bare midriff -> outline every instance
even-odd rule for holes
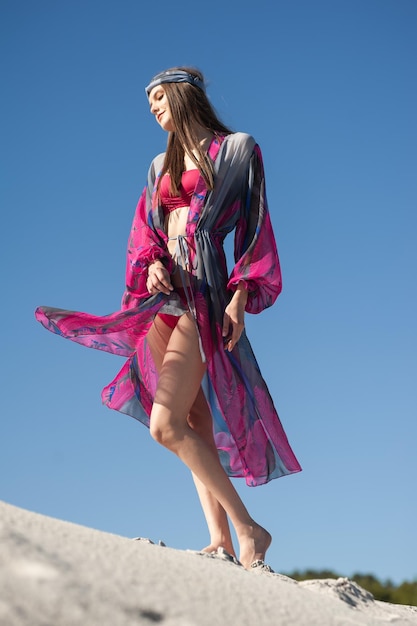
[[[174,270],[171,277],[171,280],[174,287],[180,287],[184,286],[184,280],[188,285],[188,273],[190,269],[187,265],[185,257],[187,255],[179,252],[180,247],[178,237],[186,237],[186,230],[190,203],[200,174],[198,169],[192,169],[183,171],[181,184],[177,195],[172,195],[170,188],[170,179],[169,174],[165,174],[161,181],[160,194],[161,203],[165,216],[165,221],[164,223],[165,231],[169,239],[167,244],[168,250],[174,261]],[[181,249],[187,248],[190,253],[194,256],[194,242],[186,238],[180,243],[184,244]],[[182,267],[184,272],[177,271],[178,264]]]
[[[185,271],[185,278],[189,272],[189,268],[185,266],[185,261],[182,259],[177,257],[176,250],[178,243],[178,236],[186,236],[186,228],[189,210],[189,206],[183,206],[170,211],[165,218],[165,231],[169,237],[167,244],[168,250],[174,261],[174,269],[171,276],[171,281],[174,287],[182,287],[183,285],[180,273],[176,268],[180,264]],[[186,241],[189,248],[193,249],[193,242],[188,240]]]

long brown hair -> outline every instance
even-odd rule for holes
[[[229,134],[233,132],[225,126],[218,118],[204,91],[198,87],[187,83],[163,83],[175,128],[175,131],[169,133],[164,163],[158,185],[158,190],[163,175],[169,172],[171,181],[170,190],[172,195],[179,195],[179,189],[184,168],[184,158],[186,152],[200,171],[209,190],[213,189],[214,182],[213,163],[200,145],[196,130],[196,124],[215,134]],[[204,81],[204,77],[200,71],[194,68],[182,67],[176,67],[171,70],[183,70]]]

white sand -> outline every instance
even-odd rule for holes
[[[275,626],[375,626],[385,624],[400,626],[417,625],[417,608],[390,604],[374,601],[371,595],[347,579],[298,583],[278,574],[249,572],[231,562],[120,537],[26,511],[0,502],[0,626],[124,626],[160,624],[164,626]]]

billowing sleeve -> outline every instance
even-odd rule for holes
[[[122,309],[127,309],[136,306],[139,299],[149,296],[146,286],[148,264],[160,259],[171,273],[172,267],[172,259],[168,251],[166,243],[167,238],[165,233],[154,224],[152,206],[152,197],[155,179],[155,160],[150,167],[147,184],[142,193],[136,208],[127,246],[126,271],[126,288],[122,300]]]
[[[264,171],[261,151],[257,144],[250,159],[247,184],[242,193],[242,208],[240,217],[236,226],[234,247],[235,265],[231,273],[228,284],[228,289],[234,291],[241,280],[249,291],[246,311],[250,313],[258,313],[274,303],[282,289],[282,282],[280,265],[275,238],[266,199]]]

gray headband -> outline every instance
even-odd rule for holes
[[[155,87],[161,84],[166,83],[188,83],[195,86],[199,88],[204,92],[205,90],[204,82],[200,78],[182,70],[169,70],[160,73],[156,75],[145,89],[148,96],[151,90]]]

